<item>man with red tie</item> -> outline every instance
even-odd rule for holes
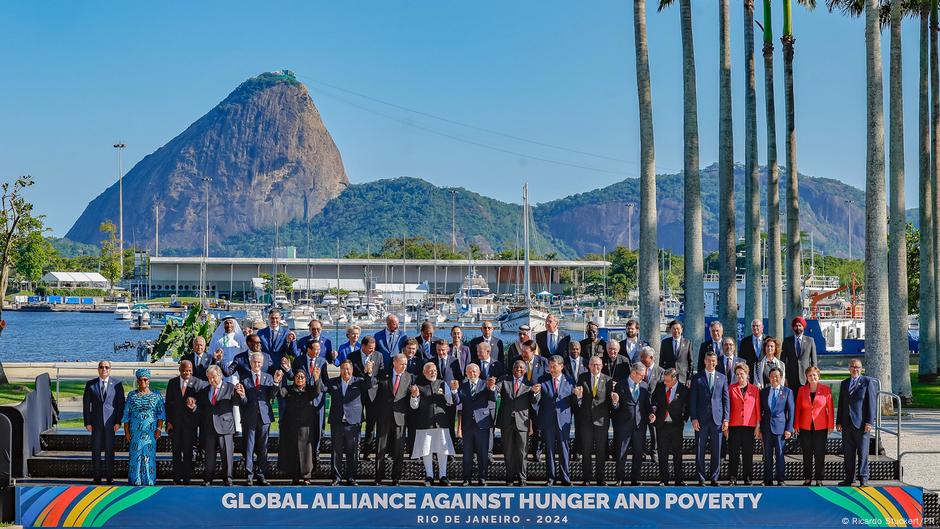
[[[685,486],[682,464],[682,449],[684,425],[689,416],[689,399],[690,391],[684,384],[680,384],[678,373],[675,368],[668,368],[663,373],[663,383],[658,385],[652,396],[652,415],[650,419],[656,427],[659,446],[659,456],[660,486],[666,486],[669,480],[669,465],[670,455],[673,463],[675,486]]]
[[[376,455],[377,467],[374,484],[380,485],[385,476],[387,464],[386,455],[392,458],[391,480],[393,485],[398,485],[402,474],[404,446],[408,416],[410,412],[410,394],[409,389],[415,382],[414,376],[407,371],[407,358],[405,354],[399,354],[394,357],[389,377],[377,383],[372,412],[376,418],[376,429],[378,434]]]
[[[498,381],[493,391],[499,398],[500,403],[497,415],[497,425],[500,429],[506,466],[506,485],[516,484],[522,486],[526,486],[526,468],[525,453],[530,425],[530,408],[539,402],[540,393],[532,389],[526,379],[526,362],[517,359],[512,368],[512,374]]]
[[[201,413],[203,418],[205,463],[203,479],[203,485],[211,485],[214,477],[217,451],[221,451],[223,482],[225,486],[232,486],[233,454],[234,449],[233,440],[235,429],[235,419],[232,411],[237,404],[238,397],[235,393],[234,385],[222,379],[222,371],[217,365],[210,365],[206,372],[209,385],[200,391],[197,401],[197,408]]]

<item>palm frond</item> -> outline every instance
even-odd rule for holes
[[[858,17],[864,14],[865,6],[865,0],[826,0],[826,3],[828,11],[832,12],[837,10],[848,16]]]
[[[672,5],[675,1],[676,0],[659,0],[657,11],[660,12],[664,10],[666,8]]]

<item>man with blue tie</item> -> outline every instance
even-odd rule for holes
[[[704,357],[704,369],[693,378],[691,389],[691,407],[690,412],[693,428],[697,433],[696,442],[696,467],[699,478],[699,485],[704,486],[707,477],[712,486],[717,486],[719,473],[723,439],[722,434],[728,430],[730,410],[727,379],[715,369],[718,362],[716,353],[708,349]],[[707,445],[711,446],[711,457],[708,470],[705,466],[705,454]]]
[[[844,456],[845,479],[837,485],[842,486],[851,486],[854,482],[857,474],[861,486],[866,486],[869,479],[868,455],[870,434],[876,421],[877,392],[875,380],[862,374],[862,362],[856,358],[849,362],[850,377],[841,382],[838,409],[836,416],[836,429],[842,433]],[[855,468],[858,460],[858,469]]]
[[[281,325],[281,315],[278,310],[271,308],[268,313],[268,326],[258,331],[255,335],[260,339],[261,345],[261,350],[270,356],[275,366],[281,365],[281,358],[288,357],[296,357],[298,353],[296,341],[296,334],[292,331]]]
[[[210,365],[217,365],[221,364],[221,355],[208,353],[205,338],[201,336],[195,336],[191,342],[192,352],[188,353],[181,358],[184,360],[189,360],[193,366],[193,376],[203,381],[208,381],[206,371]]]
[[[536,384],[548,370],[548,362],[545,356],[536,355],[536,350],[537,346],[535,340],[528,340],[523,342],[519,359],[524,363],[526,383],[530,385]],[[530,446],[530,458],[534,461],[541,459],[542,453],[542,445],[540,435],[540,424],[538,420],[532,420],[532,432]],[[533,407],[533,418],[537,410]]]
[[[385,365],[391,365],[391,359],[403,349],[405,341],[407,337],[403,332],[399,330],[399,320],[397,316],[393,314],[389,314],[386,318],[386,328],[381,330],[373,335],[376,341],[377,350],[384,356]]]
[[[614,385],[610,398],[611,402],[615,435],[619,440],[619,446],[615,446],[617,462],[616,467],[617,486],[624,486],[625,464],[628,454],[632,454],[631,471],[631,485],[638,486],[640,477],[645,447],[646,431],[651,411],[650,393],[644,379],[647,367],[638,362],[631,365],[630,373],[626,380]]]
[[[416,338],[418,345],[418,356],[420,360],[424,360],[421,363],[422,369],[425,362],[431,360],[436,356],[434,345],[434,335],[435,329],[433,323],[427,320],[421,324],[419,336]]]
[[[364,368],[365,378],[353,377],[353,363],[348,359],[340,365],[340,376],[325,382],[322,378],[315,379],[315,386],[320,393],[329,393],[331,400],[329,420],[331,430],[332,450],[331,462],[333,475],[332,487],[344,483],[350,486],[357,486],[356,475],[358,468],[358,451],[363,413],[362,398],[374,384],[372,363],[367,363]]]
[[[296,348],[299,354],[306,351],[306,344],[310,341],[317,341],[321,342],[320,353],[329,363],[334,364],[337,356],[332,344],[331,340],[322,335],[322,322],[315,319],[309,323],[308,327],[310,334],[298,340]]]
[[[268,484],[265,477],[268,455],[267,449],[270,426],[274,419],[271,401],[275,396],[283,376],[283,371],[275,370],[273,376],[262,370],[266,355],[259,351],[250,353],[250,371],[246,377],[242,377],[240,383],[236,385],[235,391],[239,398],[238,406],[241,410],[241,418],[244,441],[244,457],[247,475],[246,486],[252,486],[256,483],[263,486]],[[257,462],[253,461],[253,456],[257,456]]]
[[[501,379],[504,375],[508,374],[507,368],[500,362],[492,358],[492,348],[487,342],[481,342],[476,349],[475,360],[472,362],[480,367],[480,377],[484,380],[491,378]]]
[[[493,390],[496,385],[496,378],[485,379],[481,378],[480,367],[476,364],[468,364],[465,372],[466,377],[457,390],[457,402],[461,408],[461,423],[463,443],[463,486],[470,485],[473,469],[473,460],[475,456],[478,469],[477,476],[477,486],[484,486],[488,476],[489,456],[492,433],[495,421],[496,399]]]
[[[702,372],[705,368],[705,357],[707,352],[712,351],[718,358],[722,354],[721,347],[721,342],[723,335],[723,324],[718,320],[714,320],[709,325],[709,336],[700,346],[696,373]]]
[[[741,341],[738,350],[738,354],[747,362],[750,373],[754,373],[756,365],[764,355],[762,350],[764,337],[763,332],[763,324],[761,319],[754,319],[751,323],[752,334],[744,337]]]
[[[547,478],[547,486],[552,486],[557,482],[556,467],[556,453],[558,457],[557,463],[561,470],[561,485],[571,486],[569,467],[569,454],[571,431],[574,382],[563,375],[564,358],[560,355],[554,355],[549,360],[548,366],[549,372],[541,377],[533,389],[537,393],[543,393],[537,406],[538,411],[537,415],[540,433],[546,455]]]
[[[487,343],[490,347],[493,358],[505,364],[504,347],[503,341],[494,335],[494,324],[488,320],[484,320],[481,325],[481,329],[482,335],[472,339],[468,344],[471,354],[476,354],[480,343]]]
[[[722,353],[716,367],[718,372],[724,375],[728,381],[729,385],[737,385],[737,376],[734,369],[737,364],[742,363],[746,363],[745,359],[736,355],[736,340],[729,336],[722,339]]]
[[[775,367],[770,370],[770,385],[761,390],[761,424],[760,428],[763,442],[764,485],[771,486],[775,479],[777,484],[783,486],[785,478],[785,468],[784,451],[785,441],[791,438],[793,434],[795,409],[793,393],[790,389],[782,385],[783,374],[779,368]]]
[[[548,358],[557,354],[562,355],[566,354],[568,350],[568,345],[571,339],[567,332],[561,331],[558,327],[558,318],[553,314],[548,314],[545,324],[546,330],[536,334],[536,342],[538,346],[539,354],[547,359]]]
[[[100,484],[103,478],[109,484],[113,484],[114,454],[115,434],[121,426],[125,402],[124,388],[121,382],[110,377],[111,361],[101,360],[97,367],[99,376],[86,382],[83,394],[83,417],[86,430],[91,433],[92,443],[92,475],[94,484]],[[104,455],[104,465],[101,461],[102,451]]]

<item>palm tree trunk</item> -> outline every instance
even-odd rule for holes
[[[866,206],[865,214],[866,234],[865,257],[865,362],[868,375],[879,380],[881,389],[891,388],[891,379],[889,341],[887,251],[885,173],[882,60],[878,0],[865,0],[865,15],[867,107]]]
[[[768,324],[767,333],[779,339],[783,334],[783,301],[779,186],[779,172],[777,162],[777,154],[775,112],[772,22],[771,0],[764,0],[764,43],[763,47],[765,90],[765,110],[767,145],[767,208],[768,242],[767,254],[768,258]]]
[[[934,382],[937,377],[937,327],[936,314],[937,306],[934,301],[937,297],[935,281],[936,260],[934,232],[935,214],[933,206],[935,192],[931,166],[931,140],[930,125],[929,77],[930,34],[929,23],[930,9],[926,3],[921,7],[920,22],[920,74],[919,97],[919,192],[920,259],[919,302],[919,381],[924,382]]]
[[[704,338],[704,304],[701,189],[699,170],[699,142],[697,116],[696,71],[695,67],[691,9],[691,0],[680,0],[680,21],[683,56],[684,132],[684,280],[685,336],[694,344],[702,342]]]
[[[754,46],[754,0],[744,0],[745,77],[746,81],[745,92],[745,247],[746,257],[746,282],[744,319],[746,328],[753,319],[763,319],[760,223],[760,175],[758,166],[757,141],[756,92]]]
[[[794,38],[792,32],[791,0],[784,0],[784,28],[781,40],[783,44],[786,130],[785,134],[786,164],[787,258],[787,279],[786,302],[787,319],[803,315],[803,306],[801,292],[801,238],[799,216],[798,184],[796,154],[795,115],[793,83],[793,72]]]
[[[730,13],[729,0],[720,0],[720,40],[719,133],[719,298],[719,317],[728,335],[736,336],[737,320],[736,246],[733,159],[733,132],[730,47]]]
[[[930,91],[932,95],[931,104],[931,173],[930,177],[932,181],[934,218],[928,237],[931,233],[935,251],[940,250],[940,219],[938,215],[940,204],[940,64],[938,60],[940,53],[938,46],[938,18],[938,0],[932,0],[930,18]],[[934,317],[940,317],[940,289],[934,285]],[[935,336],[936,352],[940,357],[940,321],[938,321]],[[934,257],[934,279],[940,279],[940,258]],[[938,371],[938,362],[934,361],[934,370],[925,374],[936,377]]]
[[[889,90],[890,112],[889,116],[890,137],[889,141],[890,187],[889,276],[889,288],[894,297],[889,309],[891,334],[890,339],[892,391],[908,401],[913,395],[910,381],[908,335],[908,284],[907,277],[906,222],[904,183],[903,99],[902,66],[901,61],[902,41],[901,37],[902,5],[898,0],[891,4]]]
[[[640,133],[640,181],[640,243],[639,254],[641,278],[639,285],[640,320],[640,332],[658,352],[660,332],[660,298],[658,256],[655,160],[652,113],[652,104],[649,69],[645,9],[645,0],[634,0],[634,17],[635,51]]]

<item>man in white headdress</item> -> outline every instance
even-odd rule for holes
[[[228,366],[233,362],[236,355],[248,350],[245,337],[236,318],[232,316],[226,316],[222,321],[217,328],[211,338],[209,349],[215,353],[222,352],[222,360],[221,365]],[[236,432],[241,433],[240,408],[236,406],[233,409],[235,420]],[[237,374],[233,374],[226,379],[234,385],[240,382]]]

